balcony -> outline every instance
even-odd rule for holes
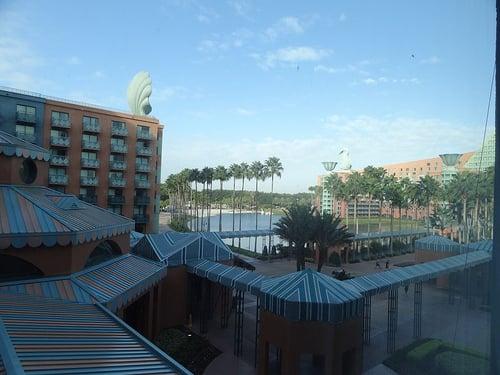
[[[109,165],[109,169],[114,170],[126,170],[127,166],[127,165],[126,161],[116,160],[110,160]]]
[[[110,204],[121,205],[125,203],[125,197],[120,195],[112,195],[108,196],[108,204]]]
[[[16,137],[17,137],[28,142],[34,142],[36,138],[35,134],[28,133],[24,132],[16,131]]]
[[[135,184],[136,188],[141,188],[146,189],[150,188],[150,182],[148,180],[136,179],[135,180]]]
[[[68,183],[68,176],[66,175],[49,175],[49,184],[56,185],[67,185]]]
[[[149,216],[145,214],[134,214],[133,217],[134,221],[139,224],[147,224],[149,220]]]
[[[34,114],[28,114],[24,113],[16,112],[16,120],[17,122],[34,124],[35,122],[36,124],[36,115]]]
[[[118,153],[127,153],[127,145],[125,144],[113,144],[112,142],[111,147],[111,152]]]
[[[100,161],[96,159],[81,158],[81,166],[87,168],[99,168],[100,164]]]
[[[143,163],[136,163],[136,171],[141,172],[147,173],[150,172],[150,168],[149,164]]]
[[[80,176],[80,182],[81,186],[97,186],[98,184],[98,179],[97,177],[85,176]]]
[[[152,149],[148,147],[145,147],[137,146],[136,151],[137,151],[137,155],[146,156],[152,156]]]
[[[126,127],[121,127],[113,126],[112,125],[111,134],[116,136],[120,136],[125,137],[123,136],[128,136],[128,128]]]
[[[150,203],[150,197],[148,196],[135,196],[134,199],[134,203],[137,205],[149,205]]]
[[[112,187],[125,187],[126,184],[126,180],[123,178],[115,177],[111,177],[109,180],[109,185]]]
[[[96,195],[80,194],[79,197],[79,199],[85,202],[92,204],[96,204],[97,202],[97,197]]]
[[[93,141],[82,139],[82,149],[93,150],[98,150],[100,149],[100,145],[99,141]]]
[[[96,123],[83,123],[83,131],[95,133],[99,133],[101,129],[100,124]]]
[[[50,144],[53,146],[62,147],[69,147],[70,143],[70,138],[66,136],[51,136],[50,140]]]
[[[51,119],[51,126],[54,127],[61,128],[65,128],[67,129],[71,127],[71,123],[70,123],[69,119]]]
[[[150,140],[154,139],[153,138],[153,134],[148,131],[138,130],[137,131],[137,139]]]
[[[50,161],[50,165],[57,166],[68,166],[69,164],[69,159],[67,156],[61,155],[52,155]]]

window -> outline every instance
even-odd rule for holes
[[[134,206],[134,207],[133,211],[134,215],[144,215],[145,213],[145,207],[143,206]]]
[[[121,196],[123,195],[123,191],[120,189],[108,189],[108,196]]]
[[[125,161],[125,159],[124,155],[120,154],[110,154],[110,160],[113,161],[121,161],[121,162]]]
[[[82,134],[82,138],[84,141],[91,142],[98,142],[98,137],[96,135],[86,134]]]
[[[16,124],[16,132],[17,134],[34,135],[35,133],[35,129],[33,126],[27,125]]]
[[[148,162],[148,158],[144,157],[136,157],[136,164],[146,164],[147,166]]]
[[[137,141],[137,146],[141,148],[149,148],[150,144],[150,142],[146,141]]]
[[[121,146],[125,145],[125,142],[123,138],[113,138],[112,136],[111,140],[111,144],[115,145],[119,145]]]
[[[122,206],[118,205],[111,205],[113,206],[108,206],[108,210],[116,214],[118,214],[122,215]]]
[[[83,169],[80,172],[80,176],[83,177],[88,177],[95,178],[96,176],[96,172],[95,170]]]
[[[51,113],[51,119],[52,123],[69,123],[69,113],[53,111]]]
[[[34,182],[37,176],[37,167],[35,163],[31,158],[28,158],[23,160],[22,165],[19,172],[20,172],[20,176],[22,181],[26,184],[30,184]]]
[[[148,181],[148,175],[146,174],[138,173],[140,174],[136,174],[135,177],[136,180],[147,181]]]
[[[90,126],[88,125],[94,126],[98,126],[99,124],[99,119],[94,117],[84,116],[83,117],[83,125],[86,126]]]
[[[36,112],[36,108],[31,106],[23,105],[19,105],[19,103],[16,107],[16,112],[18,116],[19,117],[23,119],[30,117],[35,117]]]
[[[64,149],[56,148],[49,149],[52,156],[67,156],[66,150]]]
[[[96,160],[97,160],[97,153],[91,152],[82,151],[81,154],[81,158],[85,159]]]
[[[66,170],[63,168],[55,168],[51,167],[50,169],[49,167],[49,175],[66,175]]]
[[[125,123],[124,122],[116,121],[112,121],[112,127],[118,129],[122,129],[126,127]]]
[[[68,132],[64,130],[53,129],[52,128],[50,132],[51,136],[51,137],[62,138],[64,138],[68,136]]]
[[[123,172],[117,171],[113,171],[108,173],[110,174],[108,175],[110,179],[123,179],[124,175]]]

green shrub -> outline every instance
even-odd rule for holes
[[[415,348],[408,352],[407,357],[410,360],[417,363],[421,361],[426,357],[438,349],[442,344],[442,340],[430,340]]]
[[[453,351],[445,351],[436,355],[434,360],[436,372],[438,372],[443,375],[479,375],[488,374],[489,368],[488,360],[474,355],[470,355],[463,352]]]

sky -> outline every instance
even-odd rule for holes
[[[275,183],[275,190],[281,192],[300,192],[315,184],[317,175],[324,173],[321,161],[337,161],[339,150],[348,148],[354,168],[433,157],[441,153],[473,151],[481,145],[494,63],[495,0],[353,1],[259,1],[237,0],[210,1],[186,0],[143,1],[23,1],[0,0],[0,85],[127,110],[126,89],[134,74],[142,70],[150,72],[153,81],[152,114],[165,126],[163,146],[162,179],[185,168],[199,168],[280,157],[284,168],[281,178]],[[492,109],[487,131],[492,131],[494,116]],[[269,189],[269,180],[261,188]]]

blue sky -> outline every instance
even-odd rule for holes
[[[236,0],[204,2],[195,0],[135,1],[20,1],[0,0],[0,84],[126,110],[126,87],[136,71],[148,70],[153,78],[152,114],[165,124],[163,178],[182,169],[265,159],[273,155],[281,157],[285,170],[276,190],[286,192],[305,191],[322,171],[321,160],[335,160],[341,147],[349,148],[354,168],[435,156],[440,153],[471,151],[480,145],[494,60],[495,5],[493,0],[469,1],[254,1]]]

